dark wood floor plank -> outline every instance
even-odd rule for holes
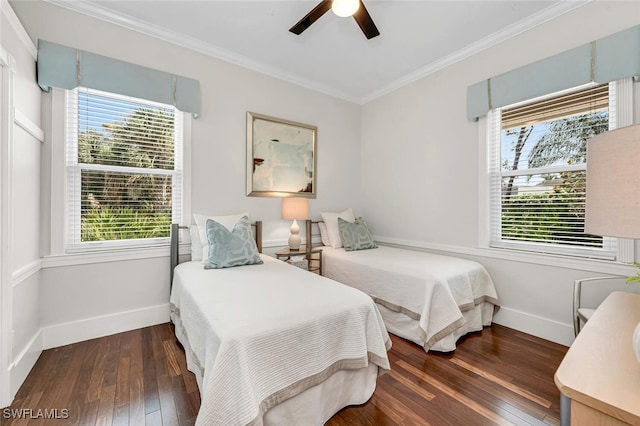
[[[70,424],[92,424],[96,422],[97,407],[99,404],[100,391],[96,389],[91,390],[92,379],[94,375],[98,375],[97,371],[100,369],[97,364],[100,359],[100,351],[104,349],[107,339],[96,339],[93,345],[89,343],[83,345],[86,349],[83,357],[80,363],[80,369],[71,394],[71,400],[67,407],[69,411],[69,416],[68,420]]]
[[[176,340],[172,333],[169,324],[161,324],[151,327],[151,331],[154,361],[155,363],[156,379],[158,394],[158,398],[163,425],[168,425],[175,426],[179,425],[175,403],[173,398],[172,387],[172,381],[169,373],[167,360],[165,355],[164,344],[164,340]]]
[[[136,425],[144,425],[145,421],[145,413],[144,378],[142,344],[142,330],[133,330],[134,335],[131,341],[131,357],[129,375],[129,404],[130,412],[129,423]]]
[[[388,418],[391,423],[399,425],[403,423],[405,417],[402,413],[403,408],[400,405],[395,398],[389,398],[387,393],[380,386],[378,389],[378,394],[373,397],[370,401],[379,411],[385,413],[385,417]]]
[[[130,396],[129,387],[129,373],[131,361],[131,344],[132,334],[129,332],[121,334],[120,338],[120,348],[116,378],[116,388],[114,400],[114,406],[118,408],[126,405],[128,410]]]
[[[151,412],[146,414],[145,419],[145,425],[148,426],[162,426],[163,424],[162,416],[160,410],[156,410],[158,411]]]
[[[166,374],[157,378],[159,394],[159,399],[163,425],[167,426],[168,425],[175,426],[179,425],[178,415],[173,395],[172,380],[168,374]]]
[[[30,373],[34,378],[33,380],[25,381],[16,394],[15,398],[17,401],[25,399],[33,393],[33,389],[41,390],[45,382],[46,384],[50,372],[53,371],[54,367],[62,353],[62,350],[50,350],[48,351],[43,351],[32,369]]]
[[[145,413],[148,414],[156,412],[160,413],[160,405],[158,393],[157,374],[155,366],[155,358],[152,339],[153,338],[152,333],[150,328],[141,329],[143,341],[142,348],[143,373],[143,383],[144,399]]]
[[[186,391],[184,382],[181,376],[172,376],[171,378],[174,401],[178,415],[179,424],[182,426],[190,426],[194,424],[197,413],[192,412]]]
[[[392,335],[393,347],[389,353],[392,371],[378,378],[375,394],[365,404],[343,408],[328,422],[328,426],[475,425],[559,426],[559,393],[553,381],[553,375],[568,348],[499,325],[495,325],[461,339],[455,353],[426,353],[419,346]],[[200,396],[194,375],[187,370],[184,350],[175,338],[172,324],[160,324],[155,326],[91,340],[44,351],[16,396],[12,409],[69,409],[69,417],[66,421],[52,420],[9,419],[6,426],[39,424],[124,425],[193,425],[200,406]]]
[[[126,404],[116,405],[114,408],[112,423],[113,426],[124,425],[130,425],[129,418],[130,414],[129,403]]]
[[[168,366],[168,371],[170,376],[177,376],[181,374],[181,370],[180,366],[178,362],[178,358],[180,357],[179,352],[180,352],[175,343],[169,340],[163,340],[163,346]]]
[[[59,409],[68,408],[69,406],[71,392],[77,380],[81,362],[86,351],[86,345],[78,344],[74,344],[68,346],[64,352],[56,365],[54,375],[50,377],[51,382],[44,391],[40,404],[48,409]],[[65,382],[64,386],[57,385],[60,382]]]
[[[103,376],[102,385],[103,388],[112,386],[117,384],[117,374],[119,365],[121,345],[121,335],[119,334],[114,335],[108,336],[106,348],[107,354],[105,361],[105,368]]]
[[[427,376],[434,379],[435,383],[439,383],[454,390],[464,398],[469,398],[481,407],[486,408],[501,416],[505,411],[514,414],[514,410],[509,410],[505,406],[513,406],[518,408],[517,413],[524,412],[529,416],[535,419],[536,423],[543,418],[542,409],[525,398],[518,395],[466,370],[455,365],[449,357],[445,358],[433,353],[431,358],[417,367]]]
[[[107,337],[103,339],[95,339],[95,344],[91,345],[90,353],[93,355],[94,364],[91,373],[85,398],[87,402],[100,400],[102,386],[107,360],[108,353],[107,349],[109,340]]]
[[[115,398],[116,385],[115,383],[108,386],[102,388],[101,397],[99,401],[98,407],[96,415],[96,423],[99,424],[109,425],[112,424],[114,410],[115,406],[114,404]]]
[[[78,415],[79,421],[78,425],[90,425],[97,424],[97,416],[99,401],[89,401],[91,402],[86,402],[80,406]],[[70,412],[75,408],[69,406],[70,416],[74,414]]]
[[[454,400],[458,401],[462,403],[460,410],[471,410],[477,414],[496,424],[505,425],[510,425],[503,418],[483,405],[469,397],[452,385],[441,380],[436,379],[430,372],[425,372],[402,360],[396,364],[400,367],[408,371],[419,378],[433,388]]]

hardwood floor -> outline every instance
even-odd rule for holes
[[[553,382],[553,375],[568,348],[498,325],[493,326],[463,339],[455,352],[450,354],[426,353],[416,345],[394,336],[393,347],[389,353],[393,371],[380,377],[373,397],[363,405],[343,409],[329,421],[328,425],[554,425],[559,425],[559,393]],[[184,351],[176,341],[170,323],[141,329],[44,351],[19,391],[13,404],[0,412],[0,425],[82,424],[87,425],[193,425],[200,403],[200,398],[195,378],[186,368]],[[13,412],[27,418],[11,418]]]

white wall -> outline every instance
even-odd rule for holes
[[[318,217],[320,211],[331,210],[347,205],[358,207],[360,179],[360,106],[306,89],[107,23],[42,2],[12,2],[14,9],[34,43],[38,38],[200,80],[202,105],[200,117],[192,121],[191,172],[190,210],[195,213],[226,214],[248,210],[254,219],[263,219],[265,244],[286,244],[290,222],[280,220],[280,198],[245,197],[246,112],[251,111],[318,126],[317,198],[310,202],[311,215]],[[168,249],[150,258],[134,253],[128,261],[114,261],[113,256],[106,261],[99,256],[66,256],[56,251],[55,235],[64,225],[62,214],[55,204],[61,197],[56,186],[55,157],[63,142],[55,138],[45,143],[43,162],[43,245],[44,254],[40,311],[45,348],[168,320]],[[54,128],[62,124],[56,115],[61,111],[53,95],[43,95],[46,116],[42,119]],[[56,135],[56,131],[47,126],[47,135]]]
[[[479,144],[479,125],[466,119],[466,87],[487,78],[553,55],[640,23],[640,2],[599,2],[595,1],[413,83],[362,106],[362,173],[363,211],[376,236],[387,241],[430,249],[438,249],[470,257],[486,265],[494,278],[503,307],[496,317],[497,322],[561,343],[570,344],[572,340],[572,287],[574,279],[605,272],[626,274],[634,271],[627,267],[610,268],[601,262],[552,259],[543,256],[513,255],[481,248],[480,234],[481,228],[479,173],[483,160]]]
[[[9,398],[13,396],[35,362],[41,350],[40,335],[39,301],[40,293],[40,159],[43,134],[40,128],[40,90],[35,81],[35,49],[9,5],[4,0],[1,5],[1,31],[0,44],[11,63],[4,71],[12,74],[12,102],[2,114],[9,114],[11,120],[8,141],[3,140],[3,152],[7,158],[2,158],[3,182],[2,204],[6,203],[1,220],[3,229],[8,228],[7,234],[2,236],[2,267],[8,269],[2,273],[2,310],[8,312],[3,312],[2,331],[3,343],[9,342],[9,347],[2,346],[1,351],[8,351],[8,375],[2,375],[2,406],[6,403],[5,392],[8,378]],[[1,96],[8,96],[8,91]]]
[[[478,124],[466,120],[466,87],[480,80],[557,53],[639,23],[639,5],[635,3],[594,2],[362,106],[342,101],[152,38],[39,1],[11,4],[33,40],[39,38],[201,80],[202,114],[192,125],[190,211],[200,213],[223,214],[247,210],[265,222],[265,239],[273,244],[284,244],[289,224],[279,219],[279,199],[245,197],[245,115],[247,110],[318,126],[318,198],[311,201],[311,215],[317,218],[319,212],[352,206],[367,218],[376,235],[391,242],[453,253],[483,262],[494,276],[503,305],[497,321],[552,340],[571,343],[570,313],[572,280],[598,271],[627,271],[623,267],[611,269],[596,262],[549,260],[523,254],[505,259],[491,250],[479,248],[480,225],[478,181],[481,151],[478,142]],[[138,254],[123,263],[112,258],[63,256],[49,248],[57,245],[49,239],[64,225],[60,213],[51,214],[52,194],[60,188],[43,187],[42,201],[43,265],[39,308],[45,348],[168,319],[168,260],[162,253],[140,258]],[[52,183],[51,159],[62,141],[49,139],[43,149],[43,186]],[[52,115],[60,110],[54,105]]]

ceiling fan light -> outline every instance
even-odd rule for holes
[[[341,17],[345,17],[352,16],[359,8],[360,4],[360,0],[332,0],[332,10],[337,16]]]

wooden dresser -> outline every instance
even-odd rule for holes
[[[556,372],[555,382],[562,395],[562,425],[640,425],[640,362],[635,358],[632,348],[632,338],[633,330],[640,321],[640,295],[623,292],[614,292],[602,303],[577,337]]]

